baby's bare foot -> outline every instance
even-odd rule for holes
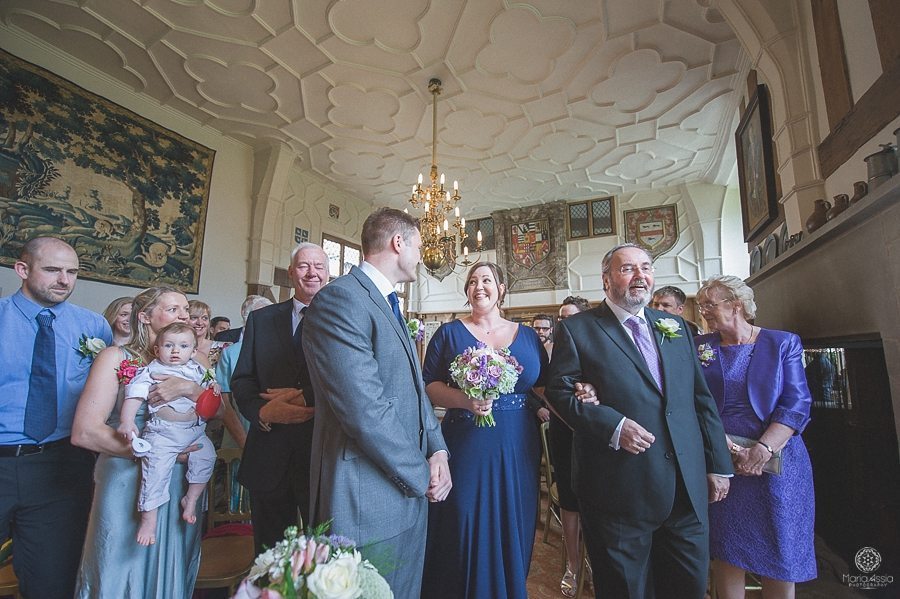
[[[143,546],[149,546],[155,544],[155,537],[157,521],[157,514],[156,509],[148,512],[141,512],[141,523],[138,530],[136,538],[138,543]]]
[[[196,500],[192,500],[186,496],[181,499],[181,505],[183,510],[182,519],[189,524],[196,524]]]

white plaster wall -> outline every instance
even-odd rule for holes
[[[280,229],[275,252],[277,266],[287,268],[290,262],[290,254],[296,243],[294,238],[295,228],[299,227],[310,231],[309,241],[318,244],[322,244],[322,237],[324,233],[359,246],[362,223],[373,210],[372,203],[358,198],[337,188],[321,176],[310,171],[293,168],[287,183],[284,195],[283,211],[278,217]],[[336,205],[339,210],[338,218],[329,217],[329,205]]]
[[[749,272],[746,246],[743,242],[738,189],[711,184],[691,184],[618,196],[616,206],[619,235],[567,242],[570,288],[556,291],[540,291],[510,294],[505,306],[512,307],[558,305],[567,295],[576,294],[597,302],[605,297],[602,287],[601,266],[602,257],[609,249],[624,241],[623,214],[625,210],[672,204],[677,205],[680,235],[674,248],[656,260],[656,286],[677,285],[690,294],[695,293],[702,281],[710,275],[726,272],[745,277]],[[426,274],[420,265],[419,278],[413,287],[411,309],[423,313],[464,311],[465,296],[463,290],[465,269],[459,268],[441,282]],[[481,259],[494,261],[496,252],[485,252]]]
[[[245,295],[245,262],[248,251],[252,157],[248,146],[224,137],[216,132],[147,99],[53,50],[12,35],[4,36],[0,46],[23,59],[38,65],[165,127],[216,151],[211,182],[199,290],[197,297],[210,304],[215,314],[227,315],[233,323],[240,323],[239,309]],[[79,279],[71,298],[72,302],[100,312],[115,298],[137,293],[140,289]],[[2,267],[0,271],[0,293],[8,295],[20,288],[20,280],[12,268]]]

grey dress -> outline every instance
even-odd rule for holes
[[[81,599],[142,599],[152,597],[165,597],[169,599],[187,599],[191,597],[200,564],[201,524],[189,525],[181,519],[180,501],[173,500],[159,507],[156,544],[146,547],[139,545],[135,538],[141,518],[136,509],[141,470],[139,462],[100,453],[94,471],[95,490],[75,596]],[[183,497],[187,490],[184,464],[176,463],[170,483],[170,494],[173,499]],[[120,385],[116,406],[106,423],[113,428],[117,427],[124,394],[124,386]],[[143,428],[148,413],[144,404],[136,416],[136,426]]]

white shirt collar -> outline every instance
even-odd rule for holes
[[[386,277],[373,265],[365,261],[363,261],[360,268],[373,282],[383,297],[387,298],[390,293],[396,291],[394,287]]]
[[[605,301],[621,324],[624,326],[625,321],[633,315],[607,298]],[[644,322],[648,322],[644,312],[643,306],[634,316],[636,316]]]
[[[294,297],[292,297],[293,307],[293,313],[295,317],[299,318],[302,309],[309,306],[300,301]]]

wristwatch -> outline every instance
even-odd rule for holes
[[[775,455],[775,452],[771,446],[760,440],[757,443],[762,446],[773,456]]]

